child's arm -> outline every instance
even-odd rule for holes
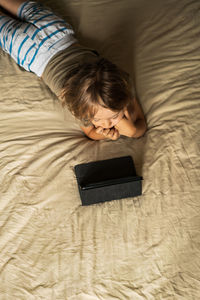
[[[134,97],[133,101],[129,107],[125,111],[123,119],[114,127],[119,130],[119,134],[131,137],[137,138],[143,136],[147,129],[147,127],[144,115],[142,110],[139,104],[136,99]]]
[[[100,140],[108,138],[109,139],[113,140],[117,140],[119,137],[120,136],[118,130],[114,128],[109,129],[105,129],[101,127],[96,128],[92,125],[93,126],[85,127],[81,127],[81,128],[86,135],[91,139],[96,140]]]

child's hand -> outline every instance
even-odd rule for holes
[[[118,130],[116,128],[112,127],[113,128],[108,128],[106,129],[99,126],[99,127],[96,128],[96,133],[101,134],[107,138],[108,138],[112,140],[116,140],[118,139],[120,135]]]
[[[119,132],[120,135],[122,135],[130,137],[134,137],[135,131],[136,133],[136,128],[135,126],[130,119],[130,118],[127,112],[125,112],[124,117],[119,121],[120,122],[116,124],[115,127]]]

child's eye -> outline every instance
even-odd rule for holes
[[[100,120],[98,119],[93,119],[94,122],[98,122]]]
[[[114,119],[115,119],[120,115],[118,114],[113,117],[111,118]]]

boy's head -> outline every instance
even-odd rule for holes
[[[100,126],[106,128],[110,128],[116,125],[120,121],[124,114],[123,112],[133,98],[131,91],[130,83],[128,74],[117,67],[117,66],[106,59],[102,58],[97,58],[96,60],[90,63],[85,63],[78,66],[69,73],[66,79],[66,83],[62,91],[61,96],[64,105],[66,105],[75,117],[87,123],[93,123],[95,127]]]

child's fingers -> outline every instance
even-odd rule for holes
[[[118,130],[115,130],[114,134],[113,135],[112,140],[117,140],[119,137],[120,136]]]
[[[96,129],[96,133],[101,134],[107,138],[114,140],[118,139],[119,137],[119,133],[117,129],[116,128],[108,129],[110,128],[105,129],[101,127],[97,127]]]
[[[107,135],[109,138],[112,138],[115,132],[115,129],[113,128],[111,129],[110,129]]]
[[[101,127],[97,127],[96,129],[96,133],[101,134],[103,134],[103,128]]]
[[[119,138],[119,133],[117,129],[113,128],[114,129],[111,129],[108,135],[108,136],[110,139],[115,140]]]
[[[108,137],[110,132],[110,131],[109,127],[108,129],[104,129],[103,131],[103,135],[106,137]]]

